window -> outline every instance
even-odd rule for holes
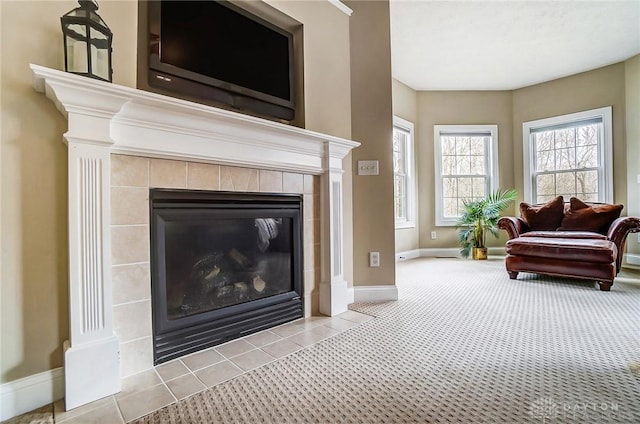
[[[394,190],[394,204],[396,228],[406,228],[415,226],[415,179],[413,151],[413,135],[414,127],[412,123],[394,116],[393,141]]]
[[[525,200],[534,203],[544,203],[561,194],[567,202],[572,195],[585,201],[613,202],[611,115],[611,106],[598,109],[523,123],[524,180]]]
[[[497,150],[498,134],[497,125],[434,125],[436,189],[436,226],[453,226],[461,214],[465,201],[475,201],[483,198],[497,188]]]

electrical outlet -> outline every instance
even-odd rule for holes
[[[378,252],[370,252],[369,255],[369,266],[372,267],[379,267],[380,265],[380,253]]]
[[[436,240],[437,238],[437,233],[436,231],[432,231],[431,234],[431,238],[432,240]]]

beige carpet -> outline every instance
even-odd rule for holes
[[[4,424],[54,424],[54,419],[53,406],[54,405],[50,404],[27,413],[2,422]]]
[[[378,317],[353,329],[141,418],[138,423],[377,423],[399,422],[445,423],[640,423],[640,381],[628,366],[640,359],[640,285],[615,284],[611,293],[602,293],[587,283],[521,274],[518,281],[509,281],[501,259],[483,262],[449,259],[419,259],[402,263],[398,266],[400,301],[377,304],[355,304],[352,309]]]

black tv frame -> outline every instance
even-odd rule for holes
[[[258,91],[189,71],[160,61],[157,49],[159,39],[161,0],[139,1],[138,50],[138,88],[204,104],[304,127],[304,120],[302,104],[302,24],[261,2],[239,2],[244,6],[254,6],[253,11],[238,6],[237,2],[225,1],[221,2],[228,8],[288,37],[289,43],[289,62],[290,100],[283,99]],[[261,3],[260,8],[256,9],[253,3]]]

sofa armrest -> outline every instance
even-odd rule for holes
[[[528,226],[521,218],[513,217],[501,217],[498,222],[498,227],[508,232],[509,239],[513,239],[519,237],[520,235],[528,230]]]
[[[617,268],[617,272],[619,272],[621,266],[626,240],[629,233],[633,233],[640,232],[640,218],[634,217],[620,217],[613,222],[610,226],[607,235],[608,239],[614,243],[618,249]]]

